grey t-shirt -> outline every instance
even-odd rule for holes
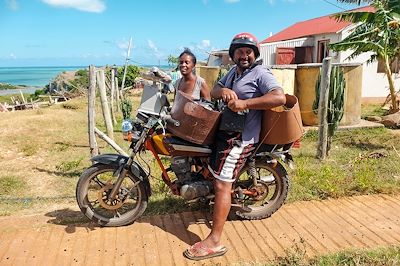
[[[201,90],[202,86],[205,81],[202,77],[198,76],[196,76],[196,79],[193,90],[191,97],[192,95],[193,100],[200,100],[201,94]],[[179,78],[179,79],[175,81],[174,86],[175,90],[179,90],[179,85],[182,79],[183,78]]]
[[[272,73],[266,66],[260,65],[256,65],[255,67],[245,70],[240,76],[236,76],[236,66],[232,67],[227,74],[218,81],[218,84],[223,87],[227,87],[232,89],[237,94],[238,98],[243,100],[261,96],[275,89],[282,89],[281,87]],[[246,117],[244,130],[242,134],[242,140],[244,144],[251,144],[259,142],[259,137],[261,129],[262,115],[262,110],[250,110]]]

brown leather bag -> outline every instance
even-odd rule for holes
[[[179,137],[183,139],[197,144],[206,145],[213,144],[215,135],[219,122],[220,116],[220,112],[208,109],[192,100],[189,95],[178,90],[172,107],[171,114],[172,118],[180,122],[180,126],[178,126],[167,124],[167,130]]]

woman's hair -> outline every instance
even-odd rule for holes
[[[191,57],[194,64],[195,66],[197,61],[197,60],[195,55],[193,54],[189,48],[184,48],[184,51],[180,54],[178,58],[180,58],[182,56],[186,54],[187,55]]]

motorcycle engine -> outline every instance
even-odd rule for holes
[[[183,182],[188,179],[191,179],[191,167],[189,159],[189,157],[181,156],[176,156],[171,158],[171,168],[172,170],[175,174],[177,178],[180,182]]]
[[[183,198],[187,200],[191,200],[199,197],[203,197],[209,195],[213,187],[211,182],[199,177],[198,173],[192,173],[191,168],[191,163],[189,157],[181,156],[176,156],[171,158],[171,168],[175,174],[177,178],[180,185],[180,193]]]

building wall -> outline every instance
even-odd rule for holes
[[[351,55],[352,51],[347,51],[337,52],[329,51],[329,54],[332,58],[332,63],[359,63],[363,64],[362,79],[362,98],[386,98],[389,94],[389,84],[384,73],[377,73],[377,62],[366,64],[372,53],[365,53],[355,58],[351,59],[347,58]],[[354,26],[350,26],[339,33],[317,35],[309,38],[302,38],[293,40],[278,42],[263,44],[261,44],[260,51],[260,55],[264,62],[262,63],[265,65],[271,66],[275,65],[275,56],[277,47],[289,47],[310,46],[314,46],[313,57],[315,63],[317,59],[318,50],[318,41],[329,39],[332,44],[340,41],[349,35]],[[396,91],[400,89],[400,74],[393,74],[393,77]]]
[[[309,38],[302,38],[293,40],[277,42],[262,44],[260,46],[260,56],[263,60],[263,65],[265,65],[270,66],[275,65],[276,59],[276,48],[279,47],[298,47],[309,46],[313,46],[314,42],[313,38]]]

